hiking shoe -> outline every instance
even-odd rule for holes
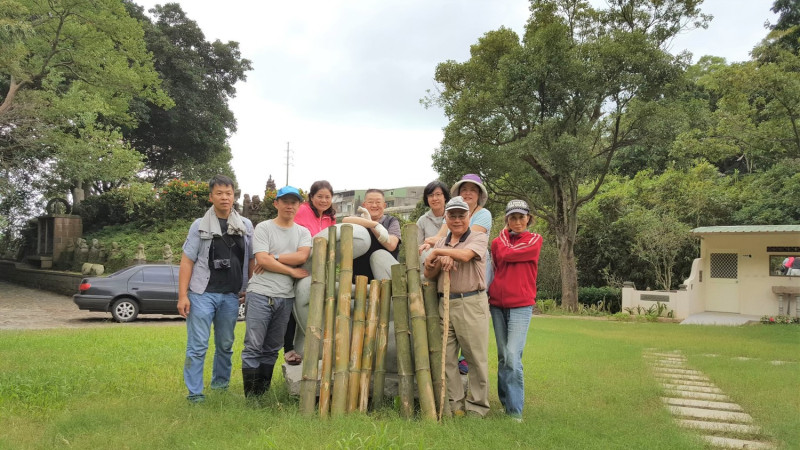
[[[458,367],[460,374],[464,375],[468,374],[469,367],[467,362],[465,359],[461,359],[458,363]]]

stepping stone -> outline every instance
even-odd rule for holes
[[[662,398],[662,401],[670,405],[702,408],[733,411],[741,411],[743,410],[741,406],[735,403],[711,401],[680,398]]]
[[[771,361],[770,363],[773,365],[782,365],[789,364],[789,362],[785,361],[781,361],[775,360],[777,361]]]
[[[743,449],[771,449],[775,447],[771,444],[766,442],[752,441],[728,438],[713,436],[702,436],[703,439],[714,446],[726,448]]]
[[[685,363],[684,362],[674,361],[668,361],[660,360],[653,364],[653,367],[674,368],[678,368],[685,367]]]
[[[662,386],[666,389],[670,389],[682,391],[687,391],[698,392],[719,394],[723,394],[723,391],[718,388],[714,387],[696,386],[685,386],[667,383],[662,383]]]
[[[702,356],[709,357],[716,357],[720,356],[717,354],[712,354],[708,353],[709,354],[702,354]]]
[[[753,360],[755,358],[743,357],[736,357],[732,359],[743,361]]]
[[[704,376],[691,375],[679,374],[661,374],[657,372],[654,374],[658,377],[667,378],[674,380],[693,381],[699,381],[706,382],[710,381],[708,377]]]
[[[715,388],[716,386],[712,383],[708,382],[692,381],[671,379],[657,376],[657,378],[661,378],[661,382],[666,382],[682,386],[691,386],[706,387]]]
[[[657,372],[668,373],[680,374],[693,375],[703,375],[703,373],[699,371],[695,370],[682,369],[672,368],[657,368]]]
[[[676,352],[650,352],[649,355],[667,357],[673,357],[684,358],[680,353]]]
[[[698,408],[667,405],[668,409],[675,415],[679,416],[722,421],[739,422],[752,422],[752,418],[749,414],[736,412],[713,410]]]
[[[682,420],[678,420],[678,424],[684,427],[709,431],[732,432],[746,434],[757,434],[761,431],[759,427],[751,425],[726,423],[720,422],[710,422],[694,420],[688,420],[684,419]]]
[[[726,395],[718,394],[706,393],[687,391],[670,390],[666,392],[671,395],[685,398],[702,400],[717,401],[729,401],[730,399]]]

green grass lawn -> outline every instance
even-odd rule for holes
[[[244,400],[239,369],[244,325],[238,324],[231,391],[211,394],[203,405],[188,405],[181,376],[186,337],[184,326],[121,325],[107,328],[0,332],[0,448],[444,448],[594,448],[703,449],[697,434],[678,428],[660,400],[661,392],[642,355],[644,348],[681,351],[688,359],[688,365],[707,374],[715,384],[747,411],[780,448],[799,448],[800,439],[800,326],[757,326],[736,327],[684,326],[668,323],[631,323],[551,317],[533,319],[524,358],[526,374],[526,404],[523,424],[514,423],[504,415],[496,395],[496,352],[490,339],[490,372],[492,411],[486,419],[460,418],[441,424],[404,420],[392,409],[328,420],[299,417],[297,400],[288,395],[279,370],[263,407]],[[206,382],[210,377],[210,351],[206,366]],[[781,366],[770,363],[775,360],[790,362]]]

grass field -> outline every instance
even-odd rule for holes
[[[513,422],[505,416],[495,394],[496,352],[490,339],[491,414],[485,419],[459,418],[441,424],[403,420],[391,409],[324,421],[298,416],[297,399],[288,395],[278,368],[273,385],[262,407],[246,401],[242,393],[239,358],[244,324],[238,324],[232,385],[228,392],[210,392],[205,404],[189,405],[181,377],[186,338],[184,326],[121,325],[107,328],[0,332],[0,448],[450,448],[679,449],[704,448],[696,433],[679,428],[660,401],[661,391],[642,355],[644,349],[677,350],[687,357],[689,367],[702,371],[747,412],[779,448],[800,448],[800,327],[759,325],[742,327],[682,326],[669,323],[632,323],[539,316],[532,321],[524,358],[526,374],[526,404],[523,424]],[[210,377],[210,351],[206,366],[206,382]]]

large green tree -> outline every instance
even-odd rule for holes
[[[145,158],[148,180],[158,185],[170,178],[207,179],[216,173],[234,174],[230,165],[231,153],[227,140],[236,129],[236,121],[227,101],[236,94],[235,84],[246,79],[246,72],[252,69],[251,61],[241,57],[238,42],[207,41],[197,23],[189,18],[177,3],[159,5],[149,11],[153,16],[153,21],[145,15],[142,7],[128,2],[127,6],[132,15],[140,20],[144,28],[147,47],[153,54],[156,68],[163,81],[163,88],[176,102],[175,108],[167,109],[145,97],[136,102],[133,108],[141,122],[126,130],[125,136]]]
[[[65,195],[71,189],[82,187],[102,189],[133,176],[141,166],[140,157],[123,142],[118,128],[123,125],[132,126],[137,120],[130,114],[129,106],[133,98],[143,98],[167,108],[172,102],[162,90],[143,39],[143,30],[137,21],[131,18],[118,0],[0,0],[0,172],[0,209],[10,212],[18,219],[36,193]]]
[[[674,57],[664,49],[665,42],[688,25],[703,25],[707,18],[700,13],[697,0],[610,0],[608,9],[597,10],[578,0],[532,0],[531,15],[522,38],[506,28],[488,32],[470,49],[471,59],[462,63],[448,61],[437,65],[435,78],[441,89],[427,100],[441,105],[449,120],[440,149],[434,156],[434,166],[449,180],[466,171],[482,173],[496,198],[520,197],[529,199],[535,214],[546,220],[557,240],[562,279],[562,304],[568,308],[577,308],[577,270],[574,252],[578,209],[596,195],[619,149],[643,143],[667,113],[660,103],[684,68],[686,55]]]

